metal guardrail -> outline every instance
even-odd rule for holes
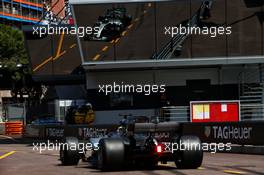
[[[163,107],[161,110],[161,114],[159,118],[160,121],[173,121],[182,122],[186,122],[190,121],[190,114],[189,116],[190,107],[188,106],[172,106],[168,107]]]
[[[242,104],[240,110],[241,108],[241,121],[264,121],[264,104]]]
[[[247,69],[239,74],[238,78],[239,84],[239,95],[241,106],[240,111],[241,109],[241,121],[264,121],[264,100],[263,102],[264,94],[264,65],[259,65],[257,69],[253,69],[250,71]]]

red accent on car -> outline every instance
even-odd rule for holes
[[[156,148],[157,153],[161,153],[162,151],[162,146],[160,145],[159,144]]]

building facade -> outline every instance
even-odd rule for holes
[[[44,13],[44,7],[43,0],[1,0],[0,3],[0,17],[1,23],[8,24],[33,24],[39,22]]]

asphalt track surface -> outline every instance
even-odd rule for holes
[[[25,143],[19,143],[19,141],[13,140],[6,141],[7,139],[2,136],[0,138],[0,175],[14,175],[18,174],[23,175],[45,175],[47,174],[52,175],[63,174],[67,175],[84,174],[94,175],[99,174],[108,174],[119,175],[123,174],[132,175],[136,174],[139,175],[176,175],[212,175],[233,174],[264,175],[264,156],[256,155],[229,154],[225,153],[219,153],[213,154],[209,153],[205,153],[203,165],[199,169],[191,170],[181,170],[176,168],[173,162],[170,162],[166,165],[158,165],[155,170],[133,169],[115,172],[102,172],[93,168],[85,162],[79,162],[78,166],[62,166],[58,159],[59,155],[58,151],[46,151],[41,154],[37,151],[33,151],[33,146]]]
[[[133,20],[131,25],[122,33],[120,38],[107,42],[97,41],[85,41],[81,38],[81,43],[85,61],[101,61],[124,60],[150,59],[155,52],[159,52],[165,44],[169,42],[171,38],[167,35],[163,35],[165,31],[164,26],[176,26],[186,20],[196,13],[201,4],[202,0],[193,0],[189,1],[179,1],[159,3],[156,6],[156,16],[155,13],[155,3],[139,3],[115,5],[111,4],[103,5],[79,5],[74,7],[78,26],[93,26],[100,15],[104,15],[106,10],[118,6],[125,7]],[[232,56],[263,55],[264,45],[263,43],[264,39],[263,15],[264,3],[254,3],[254,1],[244,0],[234,0],[230,1],[220,0],[214,0],[211,13],[212,17],[205,22],[214,26],[232,26],[232,34],[228,36],[224,35],[213,38],[207,35],[193,35],[187,38],[184,43],[182,53],[179,58],[223,57],[228,56]],[[81,63],[79,51],[77,45],[76,37],[67,35],[63,36],[49,36],[40,40],[27,40],[28,50],[31,57],[32,67],[35,73],[40,75],[51,74],[68,74]],[[60,42],[61,38],[64,41]]]

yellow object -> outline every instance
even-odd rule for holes
[[[232,174],[245,174],[247,173],[243,172],[232,170],[224,170],[225,173]]]
[[[75,125],[76,124],[91,124],[93,123],[95,119],[95,115],[94,111],[90,109],[88,112],[76,112],[74,116]]]
[[[74,120],[76,124],[84,124],[85,118],[85,113],[76,112],[74,116]]]
[[[85,124],[90,124],[94,122],[95,118],[95,114],[93,110],[91,108],[86,114],[85,120]]]
[[[208,119],[210,118],[209,113],[210,115],[210,108],[209,104],[194,104],[193,107],[193,119],[200,119],[200,120],[204,119]]]
[[[1,156],[0,155],[0,159],[2,159],[11,155],[15,153],[17,151],[12,151],[10,152],[9,152]]]

